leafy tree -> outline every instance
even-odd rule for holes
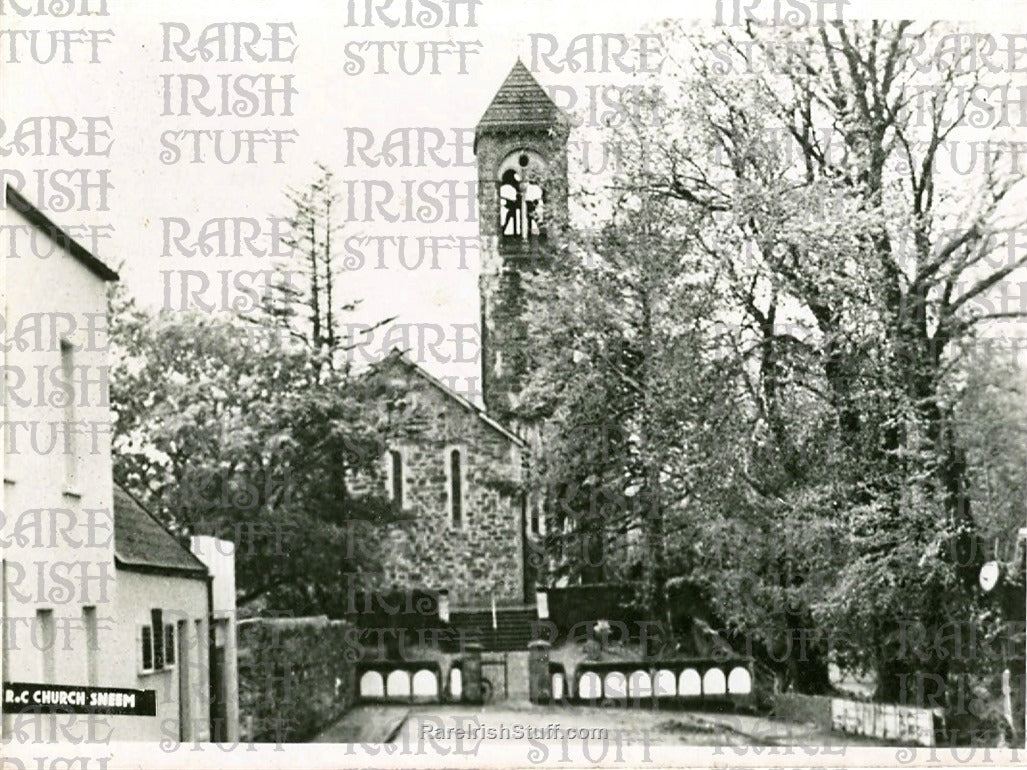
[[[949,28],[873,21],[797,28],[720,28],[712,36],[672,23],[663,32],[671,55],[662,71],[609,132],[620,165],[610,188],[624,200],[664,201],[655,220],[632,213],[614,223],[622,241],[602,254],[650,267],[660,261],[640,223],[649,222],[705,282],[701,302],[675,294],[664,279],[651,283],[687,327],[698,307],[721,328],[694,338],[694,356],[676,360],[664,338],[645,335],[644,311],[625,325],[643,332],[625,336],[614,320],[646,305],[625,300],[635,289],[630,270],[612,270],[605,286],[601,271],[571,270],[566,328],[550,330],[546,348],[574,350],[573,330],[584,325],[613,350],[631,342],[609,379],[660,372],[643,383],[675,382],[670,361],[717,362],[679,381],[700,393],[695,410],[670,386],[634,400],[638,423],[620,421],[619,394],[602,376],[570,389],[591,368],[569,367],[550,413],[557,415],[555,447],[566,437],[571,456],[574,424],[613,420],[624,438],[603,479],[648,478],[649,525],[665,535],[650,553],[649,580],[662,573],[704,587],[725,623],[785,663],[792,685],[811,692],[828,689],[827,660],[874,670],[882,700],[942,698],[954,657],[944,644],[910,645],[909,631],[935,641],[952,622],[978,622],[975,576],[984,557],[979,532],[995,514],[975,510],[981,475],[1011,477],[1012,441],[1003,444],[1001,464],[970,435],[983,416],[964,385],[967,355],[996,320],[1021,318],[1022,310],[993,304],[991,294],[1027,265],[1027,255],[1004,247],[1022,216],[1010,202],[1023,174],[992,143],[969,175],[948,169],[954,140],[976,139],[966,89],[999,85],[980,54],[987,38],[965,38],[924,69],[920,52],[936,50]],[[668,441],[645,453],[631,439],[652,435],[661,408],[671,414],[660,435],[687,435],[684,450]],[[707,413],[719,431],[692,432]],[[536,382],[561,382],[541,366]],[[690,486],[697,466],[714,470]],[[1003,410],[1022,426],[1023,415],[1006,404]]]
[[[1010,349],[1023,348],[1024,337],[1005,340],[997,339],[972,341],[964,351],[960,365],[955,368],[947,386],[950,391],[948,398],[953,402],[955,431],[967,454],[970,495],[977,503],[975,518],[988,557],[1011,561],[1009,550],[1017,532],[1027,519],[1027,381],[1021,364],[1010,355]]]
[[[918,677],[944,684],[952,657],[936,646],[916,656],[903,643],[903,626],[913,624],[932,637],[951,620],[973,618],[973,583],[982,558],[971,504],[968,457],[956,429],[956,404],[947,385],[964,344],[990,319],[1022,316],[1021,310],[996,309],[983,300],[1027,262],[1019,253],[994,261],[1004,230],[1020,220],[1008,198],[1022,178],[1020,170],[1000,162],[995,144],[968,177],[942,170],[953,140],[967,138],[968,88],[998,85],[979,56],[984,37],[935,58],[925,72],[918,51],[934,51],[948,29],[871,21],[782,29],[751,24],[704,37],[679,26],[669,32],[691,56],[662,72],[661,121],[632,124],[624,134],[625,184],[676,200],[692,217],[702,212],[710,234],[703,245],[714,264],[724,265],[729,294],[750,325],[751,361],[760,384],[753,400],[772,459],[749,477],[752,494],[796,524],[834,519],[842,528],[824,531],[837,575],[822,595],[808,593],[800,615],[831,630],[835,647],[877,671],[879,697],[889,700],[924,696],[907,685]],[[808,442],[791,410],[815,396],[801,418],[816,414],[833,440],[820,442],[822,462],[806,464],[818,442]],[[820,557],[804,548],[790,558],[801,570],[785,580],[794,590],[810,583]]]
[[[112,398],[116,408],[114,445],[116,479],[145,498],[162,520],[182,534],[216,534],[237,543],[237,581],[240,604],[322,612],[333,606],[353,575],[374,568],[376,550],[370,524],[389,514],[386,502],[369,491],[382,488],[375,481],[382,448],[382,429],[369,414],[365,403],[373,397],[362,382],[345,372],[321,371],[321,360],[304,347],[283,342],[274,335],[257,336],[251,324],[193,313],[146,315],[119,299],[111,316],[115,359],[112,374]]]
[[[380,460],[389,427],[373,405],[400,399],[401,394],[381,392],[383,386],[358,376],[336,355],[346,347],[336,332],[337,316],[354,305],[340,305],[335,283],[332,207],[337,201],[330,173],[324,166],[306,194],[292,197],[297,209],[292,219],[297,271],[304,280],[292,280],[283,264],[282,279],[256,310],[212,316],[195,312],[145,313],[118,287],[111,295],[113,357],[111,394],[115,406],[115,477],[149,503],[162,520],[181,534],[213,533],[235,541],[239,604],[298,612],[337,612],[347,592],[363,590],[361,574],[375,571],[378,555],[374,524],[395,515],[383,495]]]
[[[339,320],[342,315],[356,310],[360,302],[350,299],[340,303],[340,279],[343,268],[343,256],[339,250],[344,223],[338,220],[343,198],[337,188],[334,173],[325,164],[317,163],[315,178],[302,189],[288,189],[285,196],[292,208],[287,218],[289,230],[282,240],[292,251],[291,257],[276,264],[278,275],[257,311],[246,316],[260,325],[272,324],[314,350],[326,353],[325,366],[339,366],[341,358],[338,354],[354,347],[361,342],[339,334]],[[362,331],[360,335],[368,335],[395,319],[385,317]]]
[[[544,454],[537,466],[540,484],[548,491],[551,545],[561,555],[560,572],[590,581],[614,577],[641,581],[640,604],[656,618],[666,615],[668,511],[677,508],[723,467],[716,462],[715,437],[733,417],[717,390],[727,382],[726,361],[718,357],[710,309],[714,300],[711,277],[698,274],[689,240],[689,223],[672,223],[665,203],[653,197],[624,197],[609,223],[596,233],[568,233],[566,250],[532,281],[528,294],[533,377],[520,406],[522,420],[545,420]]]

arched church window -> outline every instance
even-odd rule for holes
[[[391,499],[395,508],[402,509],[404,502],[404,477],[403,456],[401,451],[397,449],[390,449],[387,454],[387,477],[388,487]]]
[[[503,238],[511,239],[515,238],[524,239],[544,235],[544,211],[546,162],[539,153],[529,150],[520,150],[509,155],[500,165],[498,176],[500,231]]]
[[[463,453],[460,448],[447,448],[446,453],[446,459],[449,507],[452,524],[457,527],[462,526],[464,515],[464,482]]]
[[[544,224],[544,198],[543,189],[539,184],[532,182],[528,182],[525,186],[524,196],[526,205],[527,219],[531,227],[531,235],[539,235]]]
[[[520,176],[514,169],[508,169],[501,178],[500,183],[501,215],[501,231],[504,236],[519,235],[519,221],[521,205]]]
[[[545,535],[545,521],[540,500],[537,495],[532,494],[528,500],[530,515],[530,530],[533,535]]]

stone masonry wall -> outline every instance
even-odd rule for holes
[[[567,220],[567,171],[566,130],[554,128],[552,135],[548,130],[490,131],[479,137],[477,146],[478,174],[479,230],[484,239],[489,240],[499,235],[499,203],[498,170],[503,160],[511,154],[523,149],[529,149],[539,153],[546,159],[548,168],[545,189],[547,223],[558,229],[564,226]],[[500,266],[485,258],[483,253],[483,271],[494,272]]]
[[[448,590],[452,606],[488,606],[493,598],[502,605],[524,601],[521,494],[514,487],[521,475],[521,450],[517,444],[492,427],[464,405],[446,395],[402,363],[387,363],[380,372],[398,386],[397,377],[402,378],[410,407],[404,435],[391,444],[404,455],[404,519],[385,526],[381,533],[382,571],[376,589],[386,591],[418,588],[430,591]],[[450,513],[447,467],[450,448],[463,449],[464,483],[462,525],[455,525]]]
[[[527,359],[531,344],[524,315],[525,306],[524,283],[536,271],[544,269],[567,221],[567,170],[566,135],[561,131],[522,130],[486,133],[479,138],[477,148],[479,183],[479,221],[482,267],[478,282],[481,300],[482,382],[486,407],[499,419],[508,419],[528,376]],[[506,251],[499,236],[500,208],[497,171],[505,158],[523,149],[535,150],[546,159],[545,201],[546,225],[550,237],[546,243],[533,243],[526,253],[519,249]]]

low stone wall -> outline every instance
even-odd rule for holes
[[[240,622],[238,629],[239,651],[240,732],[244,741],[277,743],[306,741],[338,718],[353,704],[355,697],[355,668],[361,652],[353,643],[353,627],[344,621],[330,621],[324,616],[307,618],[256,619]]]

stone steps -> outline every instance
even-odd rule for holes
[[[454,612],[450,614],[450,624],[452,628],[460,630],[470,641],[481,643],[486,652],[526,652],[529,643],[533,638],[533,624],[538,617],[535,608],[519,608],[513,609],[497,608],[495,618],[496,624],[494,629],[491,609]]]

